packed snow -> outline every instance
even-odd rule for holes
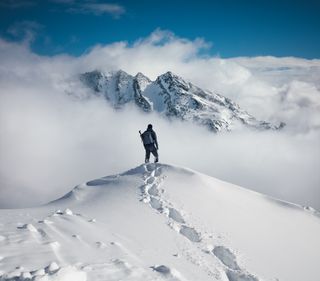
[[[117,280],[182,280],[260,281],[264,280],[299,281],[313,281],[319,279],[320,241],[320,216],[316,211],[259,194],[188,169],[161,164],[144,164],[124,173],[95,179],[79,185],[61,198],[42,206],[26,209],[0,209],[0,280],[82,281]]]

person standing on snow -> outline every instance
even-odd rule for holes
[[[146,131],[141,134],[141,131],[139,131],[145,150],[146,154],[145,155],[145,163],[149,163],[150,153],[152,153],[153,154],[155,158],[154,162],[157,163],[159,160],[158,153],[159,145],[158,147],[157,137],[155,132],[153,129],[152,124],[149,124]]]

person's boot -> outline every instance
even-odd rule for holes
[[[153,162],[157,163],[159,161],[158,158],[159,157],[155,158],[155,161]]]

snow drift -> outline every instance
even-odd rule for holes
[[[271,198],[187,169],[161,164],[146,164],[120,174],[89,181],[76,187],[62,198],[39,207],[27,209],[0,210],[0,280],[78,280],[199,280],[254,281],[263,280],[314,281],[318,275],[320,225],[319,214],[314,210]]]

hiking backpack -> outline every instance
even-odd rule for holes
[[[145,145],[153,144],[154,142],[154,140],[152,136],[152,132],[147,130],[147,131],[144,132],[141,136],[144,146]]]

